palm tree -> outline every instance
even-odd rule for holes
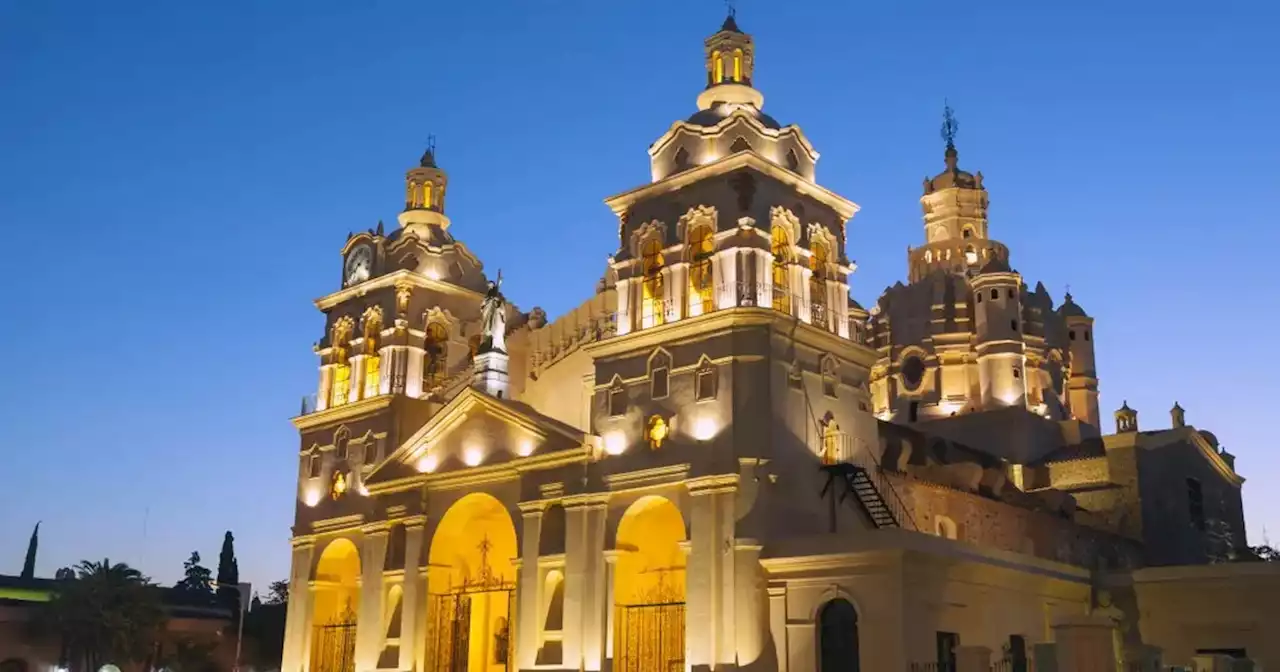
[[[165,620],[157,588],[136,569],[104,559],[100,562],[83,561],[76,566],[74,578],[64,578],[59,582],[55,597],[47,604],[39,624],[46,635],[57,637],[61,642],[64,664],[72,672],[94,672],[107,663],[121,664],[145,660],[154,651],[157,635]]]

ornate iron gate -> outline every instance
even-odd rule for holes
[[[330,623],[315,627],[314,640],[310,670],[314,672],[355,672],[354,657],[357,624],[354,615],[349,607],[346,611]]]
[[[615,609],[614,672],[683,672],[685,647],[685,602],[666,602],[635,605],[618,605]]]
[[[429,599],[428,628],[428,641],[432,658],[427,668],[436,672],[468,672],[471,642],[471,622],[472,600],[494,593],[500,593],[507,604],[507,615],[503,620],[501,628],[491,633],[492,637],[493,660],[487,661],[492,665],[501,665],[510,672],[514,670],[514,658],[511,646],[513,639],[512,619],[515,613],[514,590],[509,584],[497,589],[475,590],[431,595]]]

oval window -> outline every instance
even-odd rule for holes
[[[925,371],[925,366],[922,360],[917,356],[913,355],[905,359],[901,367],[901,372],[903,381],[908,390],[913,390],[918,389],[923,379]]]

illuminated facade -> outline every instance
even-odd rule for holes
[[[1017,659],[1051,637],[1055,621],[1098,611],[1102,578],[1140,565],[1204,562],[1203,521],[1223,520],[1240,536],[1239,476],[1212,436],[1183,425],[1159,432],[1100,434],[1090,319],[1070,301],[1055,311],[1043,290],[1028,295],[1002,246],[988,238],[982,178],[958,170],[954,146],[947,149],[947,171],[925,185],[927,244],[911,253],[911,284],[890,289],[873,317],[850,300],[846,229],[858,206],[817,183],[817,152],[799,129],[770,118],[753,81],[756,47],[731,16],[705,44],[706,87],[691,118],[674,123],[649,149],[652,182],[605,200],[618,218],[619,243],[593,296],[553,322],[537,307],[525,313],[504,302],[444,215],[447,177],[430,150],[408,174],[399,228],[353,234],[343,247],[342,288],[315,302],[326,316],[317,393],[293,422],[302,434],[284,672],[551,670],[901,670],[974,644]],[[1196,480],[1202,489],[1200,531],[1153,545],[1158,494],[1135,475],[1166,458],[1178,464],[1158,485]],[[1120,620],[1125,650],[1142,645],[1131,608]],[[1017,320],[1016,336],[999,330]]]

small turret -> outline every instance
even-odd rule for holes
[[[1185,416],[1185,411],[1176,401],[1170,412],[1171,415],[1172,427],[1176,429],[1186,427]]]
[[[1137,411],[1129,407],[1126,400],[1119,409],[1115,412],[1116,428],[1117,433],[1133,433],[1138,431],[1138,424]]]
[[[974,326],[982,407],[986,409],[1026,405],[1025,365],[1021,297],[1021,276],[999,258],[990,260],[971,280],[973,295]]]
[[[405,208],[398,218],[402,227],[407,229],[417,225],[434,225],[444,229],[448,228],[449,220],[445,215],[445,199],[448,182],[447,174],[436,164],[434,136],[432,137],[417,166],[407,170],[406,177]]]
[[[1070,377],[1067,382],[1068,402],[1072,416],[1079,421],[1101,429],[1098,396],[1098,383],[1095,364],[1093,337],[1093,320],[1074,300],[1069,291],[1064,298],[1064,303],[1056,310],[1066,324],[1067,330]]]
[[[738,27],[734,11],[730,12],[719,30],[705,41],[707,77],[707,88],[698,96],[698,110],[707,110],[718,104],[744,104],[753,106],[758,110],[763,107],[763,95],[751,85],[754,66],[754,46],[752,38]]]

